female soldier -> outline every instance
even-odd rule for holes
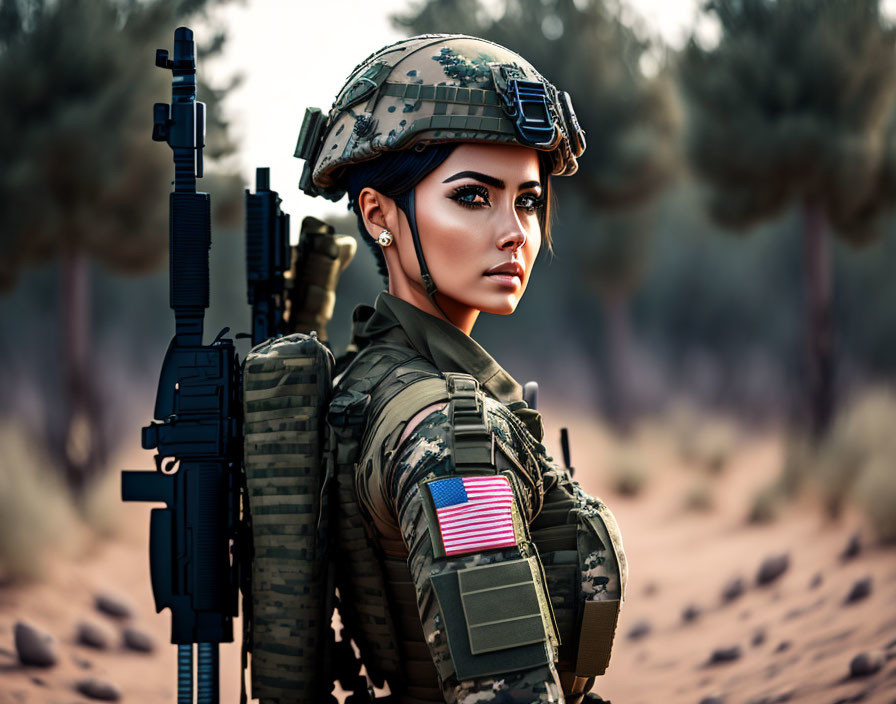
[[[336,523],[341,616],[375,685],[389,684],[394,702],[579,702],[606,668],[626,579],[626,564],[616,523],[603,503],[587,494],[544,451],[540,416],[523,401],[521,387],[469,336],[479,312],[512,314],[525,290],[538,250],[549,245],[550,176],[573,174],[585,144],[568,95],[551,86],[524,58],[496,44],[464,35],[423,35],[393,44],[373,54],[352,73],[327,116],[309,110],[296,154],[306,160],[302,190],[336,200],[347,192],[363,237],[373,248],[388,285],[373,307],[359,305],[354,314],[353,343],[359,351],[337,379],[328,419],[339,508]]]

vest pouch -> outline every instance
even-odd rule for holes
[[[609,662],[627,575],[625,558],[617,524],[609,510],[599,499],[588,497],[586,504],[577,510],[577,547],[580,569],[579,607],[580,624],[575,670],[577,677],[590,677],[604,674]]]
[[[456,676],[460,681],[535,668],[552,661],[538,589],[544,589],[536,576],[537,566],[533,564],[535,558],[522,558],[458,570],[450,570],[431,576],[432,584],[441,608]]]

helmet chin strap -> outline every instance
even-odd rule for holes
[[[397,203],[405,213],[409,224],[416,254],[426,294],[435,306],[448,322],[452,322],[450,318],[441,307],[436,299],[437,287],[428,269],[424,256],[418,232],[415,208],[415,188],[411,188],[407,193],[395,198]]]

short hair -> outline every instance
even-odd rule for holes
[[[446,143],[427,146],[420,150],[412,149],[384,153],[374,159],[351,166],[347,170],[349,206],[355,213],[360,237],[369,246],[377,262],[377,269],[388,286],[388,270],[382,248],[367,231],[358,201],[359,193],[367,186],[394,200],[400,205],[404,202],[404,197],[426,177],[447,159],[459,143]],[[539,212],[539,222],[542,234],[542,240],[548,250],[552,252],[551,231],[552,194],[550,171],[551,165],[548,153],[539,151],[538,155],[543,187],[544,206]]]

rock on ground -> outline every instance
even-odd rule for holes
[[[856,531],[850,538],[840,556],[842,561],[847,561],[853,559],[861,554],[862,550],[861,533]]]
[[[93,648],[102,650],[108,648],[109,642],[109,637],[105,630],[96,624],[91,622],[84,621],[77,623],[76,632],[76,642],[82,645]]]
[[[751,639],[751,645],[754,647],[759,647],[765,642],[766,638],[766,631],[762,628],[758,628],[754,633]]]
[[[131,606],[119,597],[113,594],[107,592],[96,595],[94,600],[95,606],[98,611],[114,618],[123,619],[127,619],[133,617],[133,610]]]
[[[123,632],[123,642],[126,648],[139,652],[145,653],[149,653],[153,652],[155,648],[155,644],[153,640],[147,633],[132,627],[126,627]]]
[[[651,626],[649,622],[644,620],[635,623],[628,633],[628,637],[633,640],[638,640],[647,636],[651,631]]]
[[[727,603],[733,601],[743,595],[745,588],[745,580],[741,577],[734,577],[725,586],[722,591],[722,600]]]
[[[733,646],[717,648],[712,652],[709,660],[709,664],[715,664],[731,662],[740,659],[742,653],[741,648],[738,644]]]
[[[789,568],[790,562],[790,558],[788,553],[784,553],[779,555],[770,556],[764,559],[761,564],[757,576],[757,583],[760,585],[768,585],[780,578]]]
[[[881,670],[885,661],[884,653],[874,651],[858,653],[850,663],[850,671],[849,676],[852,678],[858,678],[870,676]]]
[[[92,678],[78,681],[75,687],[78,692],[89,698],[104,701],[118,701],[121,697],[120,691],[115,685]]]
[[[15,623],[14,634],[15,647],[20,662],[25,665],[43,667],[49,667],[55,665],[58,660],[55,641],[52,636],[23,621]]]
[[[699,618],[702,613],[700,607],[694,604],[690,604],[683,610],[682,615],[682,620],[687,623],[690,623],[695,621]]]
[[[868,576],[856,581],[853,585],[845,600],[846,604],[854,603],[862,600],[868,597],[872,592],[873,585],[871,576]]]

